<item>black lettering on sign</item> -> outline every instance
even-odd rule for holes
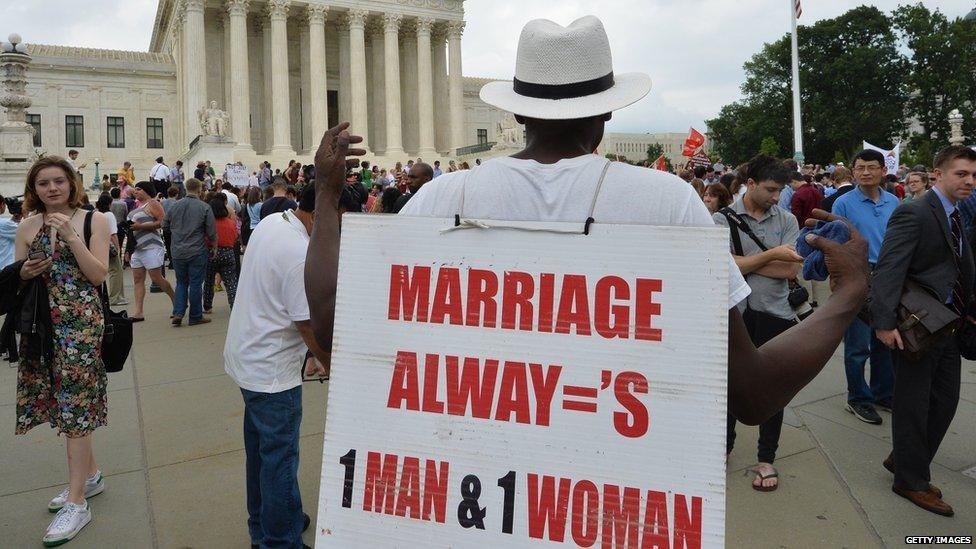
[[[478,501],[481,493],[481,486],[480,479],[475,475],[468,474],[461,482],[461,489],[462,501],[458,507],[457,513],[459,524],[465,528],[469,528],[473,526],[478,529],[485,530],[484,519],[487,513],[486,508],[480,508]]]

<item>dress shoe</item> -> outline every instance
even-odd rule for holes
[[[890,473],[895,474],[895,468],[892,455],[888,454],[890,455],[884,459],[883,464],[884,468],[890,472]],[[928,486],[928,491],[934,494],[937,498],[941,499],[943,495],[942,491],[937,487],[930,483]]]
[[[908,500],[917,506],[936,514],[949,517],[955,515],[952,507],[947,504],[928,490],[918,491],[909,490],[893,485],[891,490],[898,495]]]

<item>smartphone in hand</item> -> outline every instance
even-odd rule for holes
[[[36,250],[29,253],[28,258],[30,260],[43,260],[48,258],[47,253],[42,250]]]

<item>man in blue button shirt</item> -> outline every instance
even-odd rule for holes
[[[864,422],[881,425],[883,418],[876,412],[875,405],[890,412],[894,381],[891,356],[888,347],[878,340],[869,326],[856,317],[844,336],[844,354],[848,391],[847,410]],[[863,150],[855,156],[852,164],[857,187],[836,199],[831,212],[848,219],[867,240],[869,249],[869,263],[873,271],[878,259],[889,219],[899,204],[898,198],[884,190],[882,185],[885,175],[885,159],[881,152],[871,150]],[[870,386],[864,379],[864,366],[870,356]]]

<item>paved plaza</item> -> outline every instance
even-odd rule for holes
[[[249,542],[245,525],[242,402],[238,388],[224,373],[221,355],[229,312],[224,293],[216,294],[212,324],[172,329],[168,320],[168,300],[164,294],[147,294],[146,322],[135,325],[135,346],[123,372],[109,375],[109,425],[95,433],[95,456],[106,478],[106,492],[91,500],[94,520],[68,548],[247,548]],[[932,479],[956,511],[955,518],[942,518],[919,509],[890,492],[891,476],[880,465],[890,447],[890,415],[883,412],[884,426],[863,424],[843,409],[846,394],[842,354],[837,352],[827,369],[796,397],[787,413],[777,460],[781,487],[774,493],[759,493],[750,488],[757,430],[740,426],[735,450],[727,469],[728,547],[842,547],[859,548],[902,545],[906,535],[976,535],[976,363],[963,362],[962,396],[956,417],[933,465]],[[0,370],[0,415],[6,428],[0,430],[0,548],[38,547],[51,515],[46,510],[47,501],[63,487],[66,477],[64,444],[49,428],[39,427],[23,438],[13,436],[16,369],[1,365]],[[315,519],[328,385],[305,384],[300,479],[305,510]],[[312,532],[306,533],[306,544],[314,542]],[[125,293],[131,298],[131,277]]]

